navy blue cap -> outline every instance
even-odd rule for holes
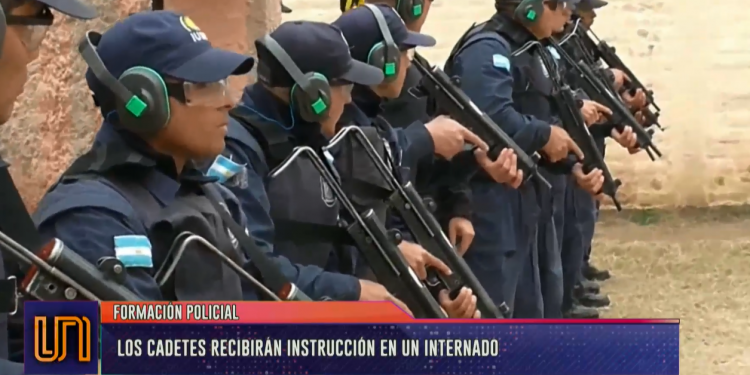
[[[128,69],[139,66],[150,68],[163,76],[189,82],[202,83],[216,82],[233,75],[240,75],[248,73],[254,65],[254,60],[250,57],[222,49],[214,48],[203,33],[190,18],[171,11],[148,11],[134,14],[117,23],[104,33],[97,47],[97,51],[104,64],[112,75],[119,77]],[[104,93],[90,69],[86,75],[89,86],[96,96]]]
[[[366,61],[372,47],[384,40],[377,23],[375,16],[369,8],[362,6],[345,13],[332,23],[339,28],[352,46],[351,53],[354,58],[361,61]],[[424,34],[413,32],[408,30],[403,20],[393,8],[385,5],[373,5],[381,10],[392,37],[401,50],[406,50],[418,47],[433,47],[437,41],[432,37]]]
[[[79,0],[35,0],[59,12],[78,19],[86,19],[86,20],[95,18],[97,15],[96,9]]]
[[[383,72],[379,69],[353,59],[350,50],[349,44],[340,30],[336,27],[325,23],[308,21],[292,21],[283,23],[277,28],[270,35],[285,51],[303,73],[317,72],[321,74],[335,85],[336,81],[370,86],[381,83],[384,79]],[[263,44],[256,40],[256,47],[259,63],[258,76],[263,83],[275,87],[290,87],[295,83],[283,67]]]

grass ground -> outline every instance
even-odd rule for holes
[[[603,316],[607,318],[681,318],[681,375],[729,375],[750,374],[750,207],[733,207],[708,209],[688,209],[666,212],[654,211],[604,212],[595,238],[594,257],[596,265],[611,270],[615,277],[603,284],[603,291],[611,296],[613,304]]]

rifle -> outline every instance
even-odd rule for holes
[[[664,129],[658,121],[661,109],[655,102],[653,90],[648,89],[634,74],[628,66],[617,55],[615,47],[611,46],[605,41],[600,39],[592,30],[580,25],[576,33],[580,37],[584,44],[591,48],[595,51],[595,60],[601,59],[608,67],[620,70],[626,75],[629,80],[622,88],[630,91],[630,95],[634,95],[637,89],[641,89],[645,93],[648,104],[641,112],[646,117],[646,128],[654,125],[663,131]],[[654,107],[655,111],[650,110],[650,106]]]
[[[544,66],[553,84],[553,97],[559,112],[559,117],[564,128],[580,148],[584,155],[583,166],[583,170],[587,173],[596,168],[601,170],[605,179],[601,192],[610,197],[618,211],[623,210],[616,196],[617,190],[621,184],[620,180],[613,179],[601,153],[589,131],[584,119],[579,109],[581,103],[576,100],[573,90],[564,81],[561,76],[557,65],[540,42],[530,42],[529,45],[537,45],[540,50],[539,55]]]
[[[454,273],[449,276],[443,275],[432,269],[428,269],[428,277],[427,284],[437,289],[448,289],[453,299],[464,285],[471,289],[477,298],[477,308],[481,313],[483,318],[502,318],[510,311],[505,301],[498,305],[494,303],[466,263],[457,253],[443,232],[439,224],[410,181],[403,183],[394,175],[388,166],[379,155],[362,130],[354,125],[341,129],[325,148],[324,152],[329,150],[351,135],[362,147],[378,172],[389,187],[390,195],[387,199],[389,203],[401,216],[419,244],[434,256],[444,262]]]
[[[125,267],[119,260],[113,257],[102,258],[97,267],[90,263],[73,251],[66,247],[64,243],[58,239],[54,239],[46,244],[36,254],[18,243],[4,233],[0,231],[0,248],[10,255],[12,259],[30,268],[20,286],[20,291],[42,301],[90,300],[95,301],[140,301],[139,297],[123,286],[126,275]]]
[[[278,176],[287,167],[298,158],[304,156],[308,158],[332,191],[349,217],[340,220],[340,226],[347,228],[347,231],[377,278],[388,290],[405,303],[417,318],[443,318],[447,317],[438,303],[409,266],[397,246],[397,239],[391,238],[372,208],[360,213],[345,193],[335,174],[333,167],[324,162],[312,148],[304,146],[295,148],[293,152],[278,166],[268,175],[272,178]]]
[[[448,77],[446,73],[436,66],[432,67],[423,57],[416,53],[412,62],[424,77],[417,89],[423,94],[435,100],[439,110],[468,128],[486,142],[490,148],[488,155],[494,161],[504,148],[511,148],[517,156],[517,167],[522,170],[527,180],[533,178],[547,187],[551,186],[547,180],[539,173],[537,162],[540,158],[538,154],[529,155],[515,143],[513,139],[508,135],[485,113],[480,110],[457,85],[457,81]]]
[[[652,137],[653,132],[649,132],[640,125],[623,103],[599,78],[584,61],[580,61],[576,62],[558,43],[550,39],[549,42],[565,60],[568,65],[576,70],[582,89],[595,101],[603,104],[612,110],[613,113],[610,119],[621,132],[625,125],[630,126],[637,135],[638,146],[646,151],[651,159],[655,160],[654,154],[660,157],[662,156],[661,151],[653,144]]]

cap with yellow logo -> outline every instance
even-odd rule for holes
[[[240,75],[248,73],[254,65],[254,60],[250,57],[230,51],[213,47],[204,33],[190,17],[170,11],[150,11],[135,14],[117,23],[103,34],[97,48],[98,53],[109,71],[117,77],[130,68],[138,66],[150,68],[163,75],[188,82],[201,83],[217,82],[233,75]],[[90,74],[86,74],[91,86]]]

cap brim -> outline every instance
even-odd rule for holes
[[[412,48],[417,47],[432,47],[436,45],[436,40],[431,36],[415,32],[409,31],[405,39],[399,43],[400,47]]]
[[[584,1],[580,1],[577,5],[577,9],[588,10],[596,9],[601,8],[609,4],[607,3],[609,2],[602,0],[582,0]]]
[[[75,18],[88,20],[97,17],[97,12],[95,8],[79,0],[37,0],[38,2],[46,5],[50,8],[59,12]]]
[[[607,3],[609,2],[602,0],[589,0],[592,9],[596,9],[601,8],[609,4]]]
[[[356,84],[368,86],[375,85],[382,83],[385,78],[384,74],[380,69],[360,61],[352,60],[351,64],[346,72],[338,78],[342,80]]]
[[[225,50],[216,48],[212,48],[190,60],[181,66],[170,71],[163,71],[168,76],[189,82],[202,83],[216,82],[226,78],[232,75],[243,75],[248,73],[252,70],[255,60],[251,57]]]

